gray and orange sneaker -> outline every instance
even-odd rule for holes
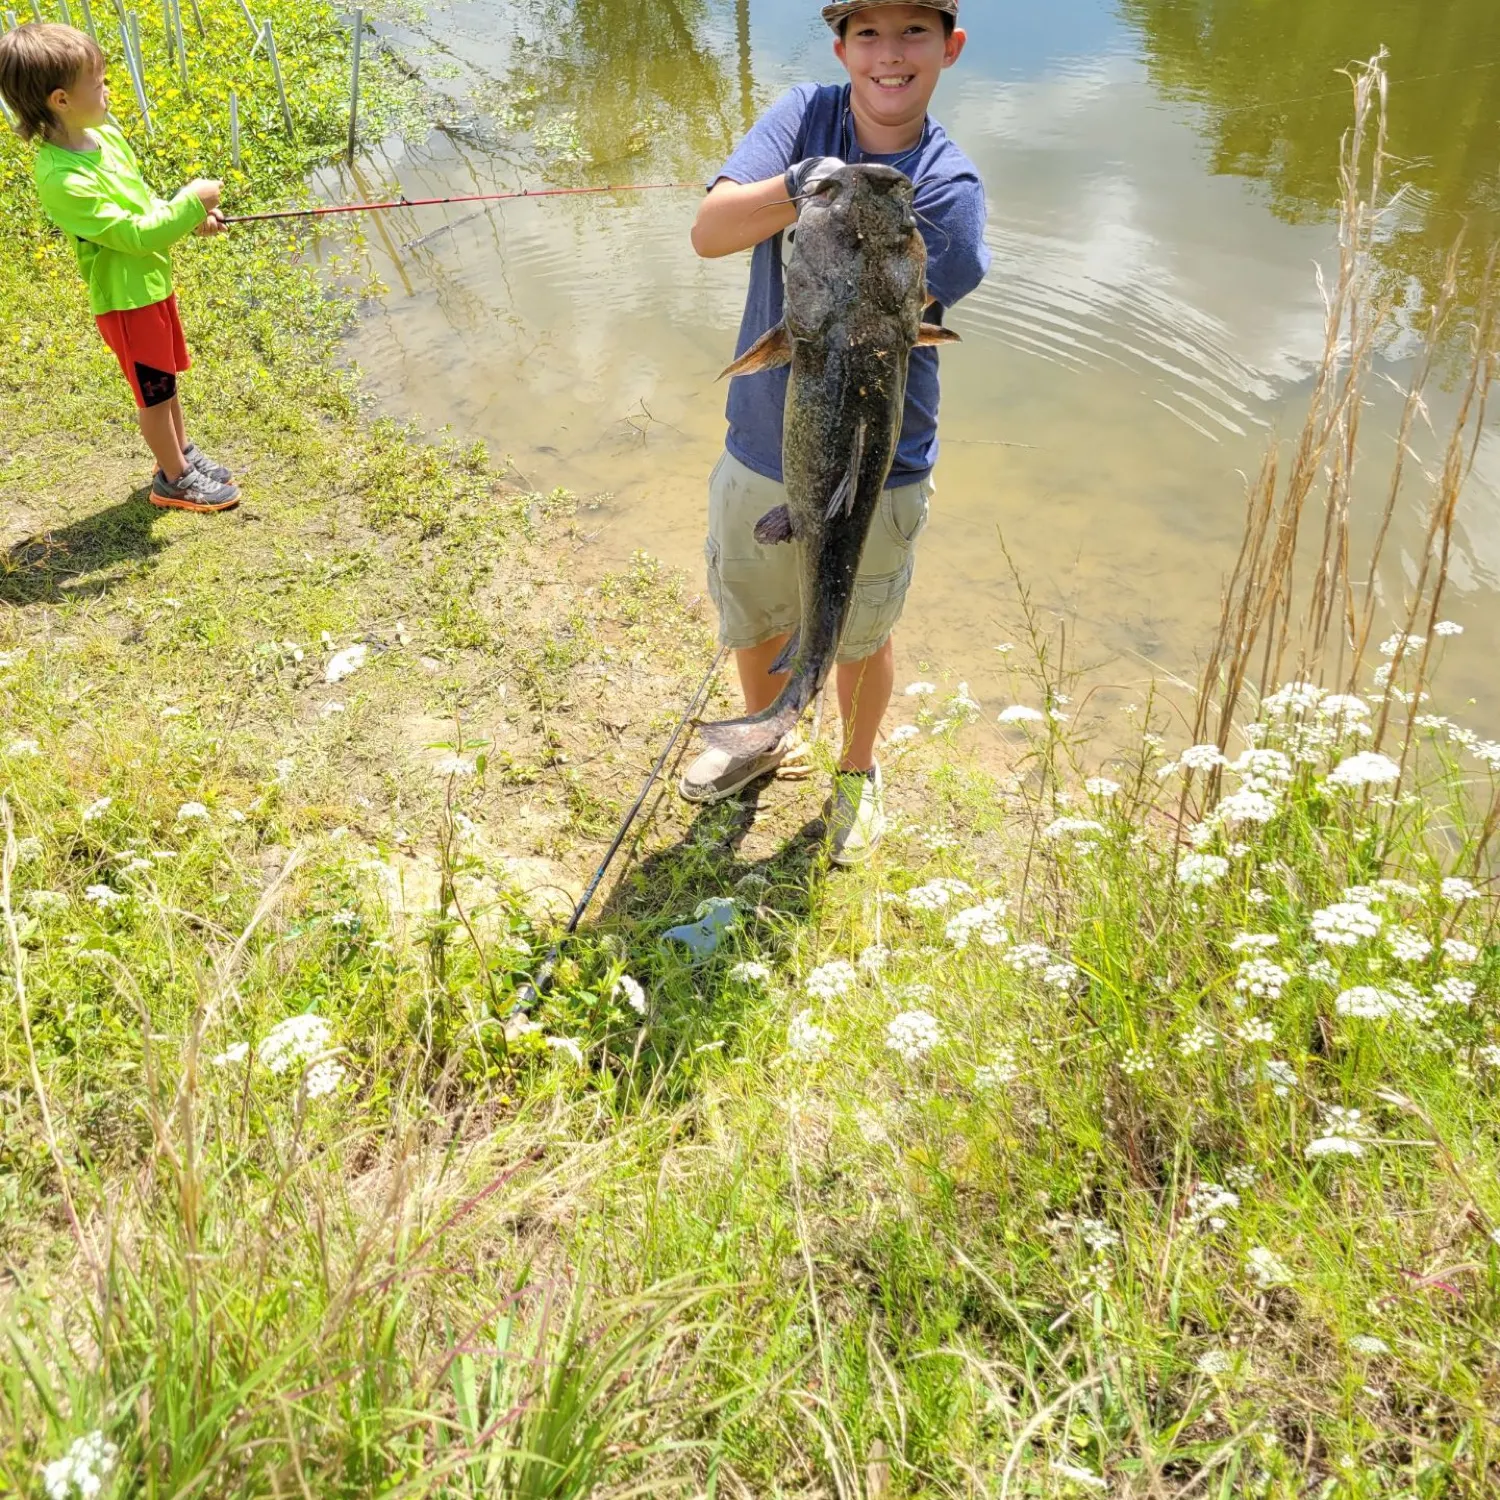
[[[217,512],[231,509],[238,505],[241,494],[235,485],[215,481],[190,464],[177,481],[169,481],[159,468],[155,474],[149,496],[151,504],[159,508],[178,509],[196,512]]]
[[[223,485],[231,483],[233,476],[228,468],[213,461],[194,443],[189,442],[183,451],[190,467],[214,482]]]

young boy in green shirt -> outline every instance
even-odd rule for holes
[[[109,95],[103,54],[92,37],[69,26],[29,22],[0,37],[0,89],[25,140],[41,137],[33,171],[41,205],[48,218],[73,240],[99,330],[118,361],[136,399],[141,431],[158,464],[149,495],[153,506],[203,512],[227,510],[239,503],[229,471],[213,462],[187,439],[176,377],[190,366],[173,291],[168,247],[187,235],[211,236],[223,231],[219,182],[196,180],[182,187],[169,203],[155,197],[143,181],[137,160],[119,129],[108,122]]]

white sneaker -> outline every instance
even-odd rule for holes
[[[810,774],[811,768],[807,761],[808,746],[796,731],[784,737],[776,750],[757,757],[734,757],[721,750],[709,749],[700,754],[683,775],[679,783],[679,792],[684,799],[692,803],[707,805],[730,798],[754,781],[773,772],[783,779],[801,779]]]
[[[855,866],[866,862],[884,834],[887,824],[883,803],[883,786],[878,763],[869,773],[841,772],[835,774],[834,790],[825,816],[832,863],[842,866]]]

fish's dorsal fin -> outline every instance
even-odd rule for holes
[[[962,341],[957,333],[939,325],[924,323],[920,325],[917,343],[918,347],[944,344]]]
[[[856,422],[852,440],[849,466],[832,495],[825,513],[825,520],[832,520],[842,507],[846,515],[852,514],[857,484],[862,463],[866,429],[866,422],[862,418]]]
[[[789,364],[791,360],[791,342],[785,323],[781,322],[763,335],[741,356],[727,367],[721,374],[719,378],[747,375],[777,368]]]

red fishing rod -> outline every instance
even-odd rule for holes
[[[544,189],[412,199],[404,196],[388,201],[323,206],[300,209],[225,216],[224,223],[231,224],[372,212],[391,209],[495,202],[521,199],[689,188],[695,184],[672,182]]]

